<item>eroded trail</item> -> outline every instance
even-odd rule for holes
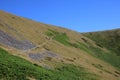
[[[27,52],[28,53],[38,48],[40,48],[52,41],[54,36],[50,37],[47,36],[41,33],[41,35],[45,36],[47,39],[48,40],[43,43],[32,48],[25,50],[22,51],[25,53]]]

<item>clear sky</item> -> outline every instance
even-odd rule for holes
[[[120,0],[0,0],[0,9],[4,11],[12,13],[16,15],[21,16],[32,19],[37,21],[46,23],[54,25],[60,26],[74,30],[81,32],[86,32],[103,30],[110,29],[120,28]]]

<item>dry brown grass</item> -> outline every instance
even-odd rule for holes
[[[44,46],[31,51],[32,52],[37,52],[44,51],[46,48],[58,54],[63,58],[59,59],[53,59],[53,61],[36,61],[31,59],[28,55],[30,53],[25,52],[25,54],[23,51],[14,49],[15,48],[10,48],[4,45],[0,45],[2,47],[14,55],[19,56],[27,60],[40,65],[44,65],[46,64],[53,67],[53,65],[60,65],[57,63],[68,63],[73,64],[84,67],[85,68],[89,71],[96,74],[100,76],[101,80],[116,80],[119,78],[117,77],[116,77],[112,74],[110,74],[117,70],[114,67],[109,64],[102,61],[88,54],[84,51],[73,47],[67,46],[64,45],[54,40],[51,41],[50,40],[47,45],[46,43]],[[19,17],[6,13],[2,11],[0,11],[0,20],[4,21],[4,23],[2,23],[0,22],[2,25],[0,25],[0,30],[2,30],[15,37],[20,40],[25,39],[29,40],[34,43],[34,44],[39,45],[47,41],[48,41],[48,40],[44,34],[48,31],[48,28],[54,30],[55,30],[62,33],[65,32],[68,36],[69,37],[71,42],[75,42],[78,41],[82,43],[87,44],[80,38],[83,38],[87,40],[92,46],[100,48],[95,44],[95,42],[74,31],[68,30],[63,28],[55,27],[57,26],[48,25],[36,22],[34,22],[34,21]],[[110,72],[110,73],[108,73],[104,71],[99,69],[92,65],[93,64],[98,64],[102,65],[104,69]],[[12,27],[12,28],[16,30],[16,31],[10,29],[6,27],[5,23]],[[17,33],[23,36],[24,37],[22,38],[19,37],[16,33]],[[102,50],[106,50],[105,48],[101,48]],[[119,77],[120,79],[120,76]]]

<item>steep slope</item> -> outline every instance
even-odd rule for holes
[[[120,62],[120,57],[119,53],[120,53],[119,49],[120,45],[120,29],[117,29],[113,30],[104,31],[94,32],[84,33],[82,34],[89,38],[95,41],[97,46],[101,47],[102,48],[106,48],[110,51],[109,54],[107,54],[99,55],[98,57],[105,61],[106,61],[114,66],[119,68],[120,70],[120,64],[119,60]],[[99,51],[97,50],[96,50],[97,52]]]
[[[90,80],[95,80],[95,78],[93,74],[89,73],[86,71],[81,67],[76,66],[72,65],[68,65],[64,64],[63,66],[57,67],[53,70],[51,70],[44,68],[41,67],[36,64],[33,64],[23,59],[16,56],[11,55],[7,52],[4,50],[0,48],[0,61],[3,61],[1,62],[0,63],[0,79],[3,80],[30,80],[28,79],[35,80],[35,79],[42,80],[76,80],[80,79],[85,80],[85,79]],[[72,76],[69,76],[70,75]]]
[[[105,31],[95,32],[85,33],[85,37],[86,36],[92,39],[101,45],[114,52],[119,56],[120,56],[120,29],[114,29],[116,30],[111,30]]]
[[[75,66],[79,66],[83,68],[88,72],[92,74],[96,74],[93,76],[98,80],[116,80],[120,78],[119,69],[119,63],[120,65],[119,58],[111,54],[111,52],[105,48],[101,48],[101,46],[98,46],[95,42],[79,33],[74,31],[59,27],[51,25],[41,23],[31,20],[20,17],[1,11],[0,12],[0,47],[6,50],[7,51],[11,54],[25,59],[30,62],[31,62],[30,64],[26,63],[27,64],[32,66],[32,64],[31,63],[36,64],[42,67],[42,68],[46,68],[52,70],[59,66],[69,65],[68,67],[67,72],[65,72],[63,76],[62,74],[63,70],[60,69],[61,76],[65,77],[64,75],[68,76],[70,73],[74,72],[70,70],[70,72],[69,74],[69,68],[75,70],[76,73],[74,74],[79,74],[75,69],[76,68],[71,67],[70,65]],[[81,79],[80,75],[76,76],[73,74],[70,75],[72,76],[71,80],[81,80]],[[92,77],[90,78],[83,77],[82,79],[88,80],[92,80]],[[36,77],[34,74],[32,76],[36,79],[40,79],[40,75]],[[42,71],[36,72],[36,69],[34,73],[38,73]],[[57,73],[50,73],[55,75],[56,74],[57,76]],[[67,76],[64,80],[68,80]],[[111,60],[112,55],[113,57],[113,60]],[[63,80],[63,78],[62,78],[58,80]],[[22,62],[18,62],[17,64],[21,63]],[[33,69],[34,68],[35,69],[35,67],[31,68]],[[46,72],[44,73],[48,73],[50,72]],[[40,80],[44,80],[46,79],[42,79]],[[8,61],[11,62],[11,61],[12,60]],[[25,73],[24,76],[26,76]],[[25,70],[28,71],[30,70]]]

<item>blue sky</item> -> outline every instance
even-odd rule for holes
[[[50,24],[60,26],[74,30],[80,32],[86,32],[104,30],[111,29],[120,28],[120,0],[1,0],[0,3],[0,10],[6,11],[16,15],[28,18],[41,22]]]

